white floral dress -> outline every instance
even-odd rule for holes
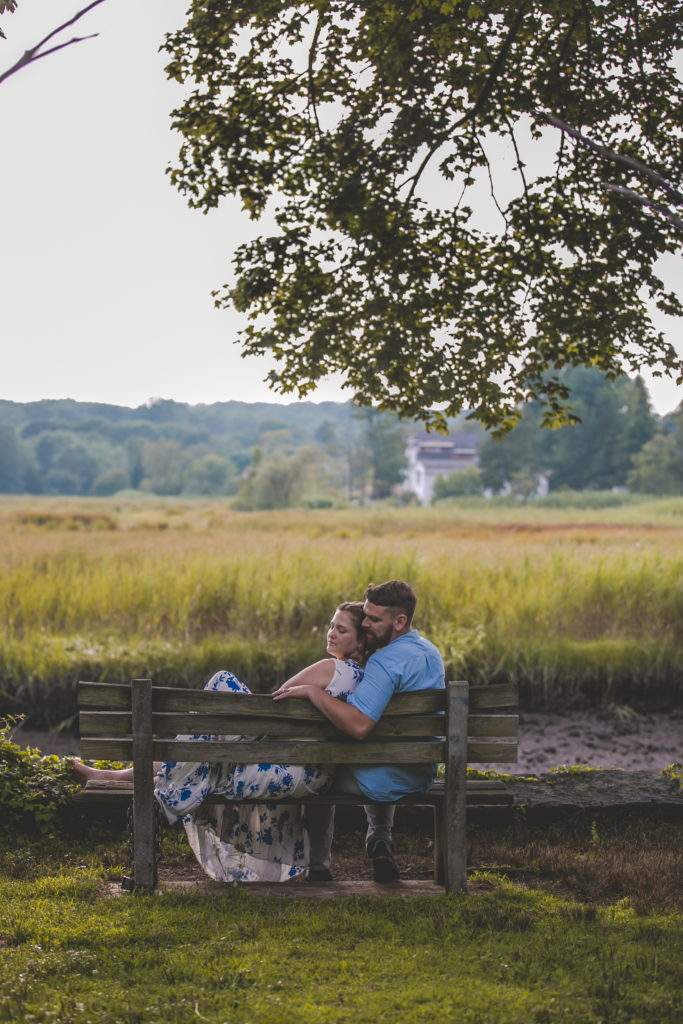
[[[303,825],[301,804],[279,802],[324,793],[332,784],[332,772],[321,765],[245,764],[219,764],[204,762],[165,762],[158,774],[155,795],[169,821],[174,822],[182,817],[190,846],[203,869],[211,878],[221,881],[284,881],[295,877],[307,868],[308,861],[308,838]],[[353,662],[336,660],[333,680],[326,689],[333,696],[344,698],[354,691],[363,676],[363,669]],[[248,688],[229,671],[220,671],[212,677],[204,689],[249,693]],[[221,794],[228,798],[241,799],[248,795],[272,797],[272,802],[248,804],[200,806],[210,793]]]

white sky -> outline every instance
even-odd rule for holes
[[[23,402],[46,398],[66,398],[138,406],[154,395],[194,404],[235,399],[246,401],[283,401],[262,382],[271,366],[266,359],[242,359],[234,340],[243,319],[234,312],[213,309],[210,291],[229,279],[231,250],[255,228],[234,202],[206,216],[187,207],[182,197],[171,187],[163,171],[178,151],[179,138],[170,131],[168,114],[179,99],[179,87],[165,80],[164,55],[157,52],[164,34],[183,22],[187,0],[106,0],[59,38],[98,32],[99,37],[77,44],[23,69],[0,86],[0,338],[2,356],[0,398]],[[1,17],[7,40],[0,40],[0,73],[10,66],[23,51],[86,5],[87,0],[20,0],[16,13]],[[648,382],[655,409],[664,414],[683,401],[683,390],[671,381]],[[345,400],[337,379],[318,388],[313,400]],[[663,272],[672,287],[680,276],[680,264],[669,259]],[[680,324],[659,322],[682,352]]]

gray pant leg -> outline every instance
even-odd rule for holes
[[[384,840],[393,851],[392,830],[395,811],[395,804],[383,804],[371,804],[363,805],[367,820],[366,847],[370,853],[372,841],[377,840]]]
[[[309,867],[314,868],[330,868],[330,858],[334,827],[334,806],[310,804],[306,809],[306,826],[308,831],[310,848]],[[383,839],[392,848],[392,829],[395,811],[395,804],[363,804],[367,820],[366,849],[374,839]],[[365,797],[350,769],[342,767],[335,774],[335,789],[342,793],[360,797]]]

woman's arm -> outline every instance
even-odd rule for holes
[[[329,658],[320,661],[303,669],[285,682],[274,694],[279,694],[295,686],[304,685],[312,685],[318,687],[323,691],[331,682],[334,677],[335,659]]]

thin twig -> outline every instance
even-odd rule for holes
[[[96,37],[99,33],[94,33],[90,35],[81,37],[75,37],[63,43],[56,45],[41,53],[39,51],[52,38],[77,21],[95,7],[104,2],[104,0],[92,0],[94,1],[61,25],[50,32],[39,42],[25,52],[14,65],[0,75],[0,84],[22,68],[62,49],[85,40]]]
[[[408,178],[403,185],[412,180],[411,187],[405,201],[406,205],[410,202],[425,168],[439,148],[452,136],[453,132],[468,122],[473,121],[488,99],[502,71],[503,66],[513,42],[521,27],[527,8],[527,4],[525,0],[517,11],[515,19],[502,43],[496,58],[488,73],[487,78],[475,102],[465,115],[453,124],[435,140],[414,175]]]
[[[489,181],[490,193],[495,205],[504,221],[506,233],[509,227],[508,219],[505,212],[497,200],[490,162],[485,151],[483,144],[479,135],[475,136],[477,145],[484,159],[485,164]]]

